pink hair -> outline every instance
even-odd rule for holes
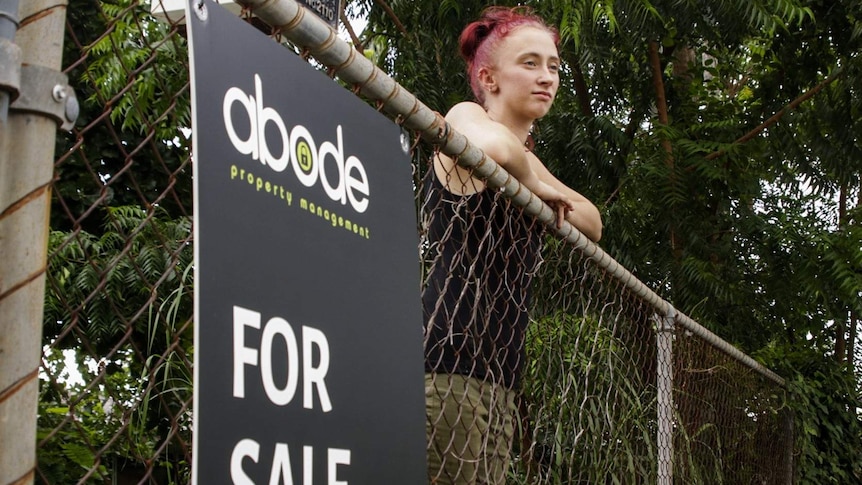
[[[533,26],[546,31],[552,36],[555,45],[559,44],[559,34],[556,29],[549,26],[528,7],[489,7],[483,11],[481,16],[478,20],[471,23],[462,31],[459,41],[461,55],[467,63],[467,72],[472,90],[480,104],[485,104],[485,95],[478,79],[478,72],[481,68],[489,65],[495,51],[501,40],[518,28],[524,26]]]

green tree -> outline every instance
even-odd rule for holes
[[[51,224],[54,229],[84,228],[96,232],[100,225],[99,217],[88,217],[95,207],[137,205],[144,207],[161,206],[170,216],[191,215],[191,194],[190,137],[180,129],[190,127],[190,106],[187,45],[183,35],[184,27],[156,21],[149,13],[149,3],[136,0],[71,0],[67,10],[69,27],[64,47],[64,65],[70,66],[68,75],[80,101],[81,112],[73,132],[59,137],[54,188],[55,197]]]
[[[604,212],[606,227],[602,247],[680,309],[744,350],[759,355],[790,379],[816,380],[821,375],[807,367],[787,365],[800,352],[850,379],[830,379],[828,392],[812,392],[810,387],[792,387],[793,394],[824,422],[817,446],[802,446],[818,458],[799,463],[799,481],[815,483],[820,475],[810,464],[820,459],[859,481],[860,421],[856,407],[828,395],[858,396],[858,381],[851,375],[859,358],[856,342],[862,292],[862,241],[859,229],[862,160],[860,156],[859,61],[862,2],[779,0],[698,2],[682,0],[527,1],[561,30],[564,67],[555,109],[538,125],[539,155],[564,181],[596,202]],[[458,32],[488,3],[443,1],[391,1],[360,2],[370,15],[364,42],[377,48],[381,65],[434,109],[443,112],[455,102],[471,98],[457,53]],[[833,432],[840,424],[854,439],[836,455],[847,434]]]
[[[135,482],[146,476],[173,478],[178,482],[189,473],[188,446],[191,438],[192,356],[192,269],[191,222],[189,218],[170,219],[159,209],[154,216],[137,207],[111,207],[98,233],[53,231],[50,236],[44,335],[47,347],[40,407],[39,434],[39,468],[47,483],[70,483],[91,469],[96,477],[105,479],[121,475]],[[79,376],[83,384],[67,385],[70,376]],[[74,365],[62,357],[72,351]],[[65,421],[73,416],[75,427]]]
[[[681,310],[757,357],[789,380],[798,438],[798,480],[803,483],[861,481],[862,434],[858,412],[858,318],[862,311],[862,267],[860,119],[862,4],[859,0],[721,0],[710,2],[687,0],[548,0],[529,2],[562,32],[563,76],[554,111],[537,126],[538,153],[563,180],[601,206],[607,224],[602,247]],[[76,132],[59,139],[45,328],[48,368],[62,369],[56,350],[75,349],[85,381],[105,390],[65,388],[55,375],[46,375],[40,425],[40,472],[53,483],[78,480],[82,469],[103,480],[132,461],[154,460],[153,469],[168,470],[182,482],[183,456],[187,456],[191,336],[190,269],[191,158],[186,128],[189,124],[187,53],[181,27],[154,22],[145,3],[133,0],[71,0],[65,64],[83,106]],[[457,52],[458,33],[489,3],[472,0],[353,0],[346,8],[369,19],[360,41],[376,61],[429,106],[441,112],[471,96]],[[128,412],[114,423],[103,408],[108,397]],[[105,355],[105,371],[90,371],[87,359]],[[81,426],[70,427],[64,416],[75,409]],[[414,152],[420,168],[428,158],[427,147]],[[63,446],[56,436],[79,439],[81,446]],[[612,350],[619,342],[601,337]],[[102,449],[113,439],[121,444]]]
[[[44,326],[44,354],[38,440],[39,478],[46,483],[76,483],[84,477],[107,482],[183,483],[188,480],[191,432],[192,260],[190,139],[184,129],[190,126],[187,47],[181,27],[158,22],[149,14],[149,2],[76,0],[70,1],[63,62],[82,109],[74,132],[59,135],[51,223]]]

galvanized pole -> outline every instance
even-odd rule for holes
[[[794,481],[795,468],[794,463],[794,448],[795,444],[794,435],[794,413],[789,409],[785,409],[783,420],[783,436],[785,444],[784,451],[784,468],[783,472],[784,478],[783,482],[787,485],[793,485]]]
[[[18,71],[8,64],[19,62],[20,51],[14,43],[16,32],[18,28],[18,0],[0,0],[0,72],[0,119],[0,123],[6,123],[9,105],[13,97],[17,95],[17,88],[19,84]]]
[[[10,104],[7,120],[0,122],[0,484],[28,484],[33,483],[36,459],[35,444],[44,293],[50,194],[58,119],[44,112],[51,99],[64,97],[64,83],[49,86],[59,79],[67,0],[26,0],[15,6],[20,24],[14,39],[20,51],[22,77],[18,99]],[[23,109],[15,107],[21,101]]]
[[[675,321],[675,309],[671,306],[667,315],[663,317],[658,316],[656,341],[657,347],[657,439],[658,469],[657,484],[662,485],[671,485],[673,481],[673,424],[674,414],[673,389],[673,344]]]

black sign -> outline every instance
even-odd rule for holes
[[[289,51],[208,0],[204,13],[188,10],[191,43],[194,146],[196,286],[194,449],[193,482],[203,484],[418,484],[426,481],[421,311],[419,307],[417,241],[410,163],[397,126]]]
[[[299,3],[316,14],[330,25],[337,30],[339,18],[339,14],[341,10],[341,4],[340,0],[298,0]]]

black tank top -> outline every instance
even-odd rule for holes
[[[470,195],[456,195],[446,189],[435,174],[432,166],[428,171],[424,185],[427,189],[422,208],[423,222],[426,230],[423,260],[427,271],[422,293],[425,322],[425,365],[428,372],[454,373],[486,380],[512,388],[517,387],[524,358],[524,334],[527,328],[531,281],[540,261],[541,240],[543,225],[514,205],[497,191],[489,189]]]

